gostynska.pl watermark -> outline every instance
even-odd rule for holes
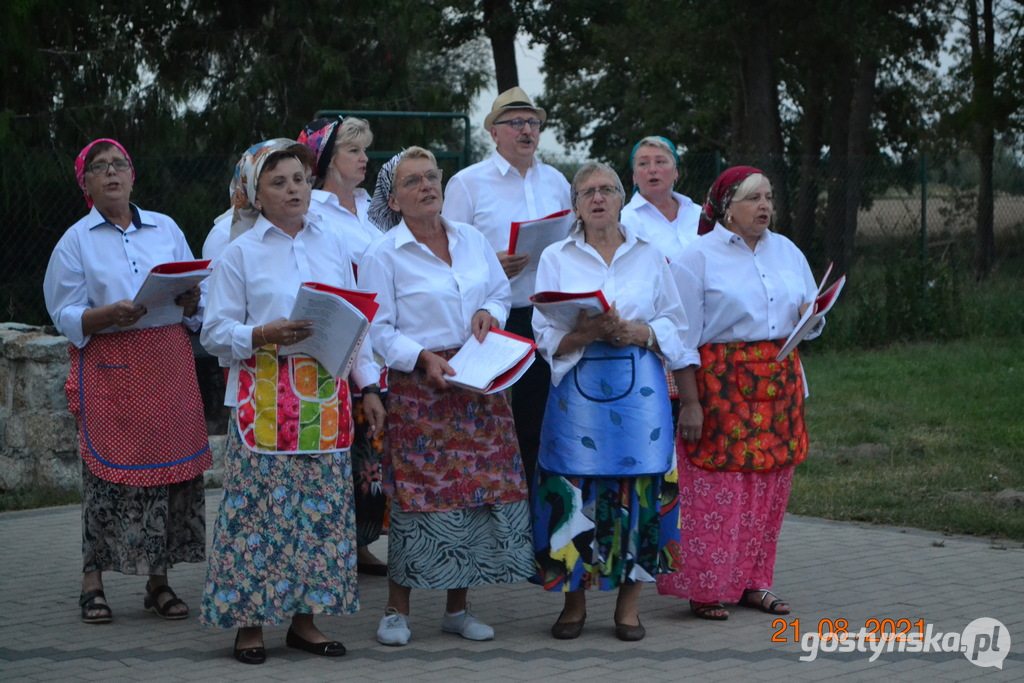
[[[858,631],[824,629],[817,629],[797,635],[804,654],[798,658],[803,662],[810,662],[825,654],[858,652],[869,653],[869,661],[874,662],[884,653],[908,653],[961,652],[970,663],[978,666],[1003,668],[1003,661],[1009,652],[1011,644],[1010,634],[1003,623],[998,620],[986,617],[973,620],[961,631],[938,631],[933,624],[924,624],[922,620],[913,624],[916,628],[901,630],[874,629],[864,626]],[[785,630],[795,626],[793,632],[798,632],[798,626],[787,621]]]

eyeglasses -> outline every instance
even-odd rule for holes
[[[496,121],[493,125],[507,124],[517,131],[522,131],[527,124],[529,124],[532,130],[541,130],[543,123],[540,119],[536,118],[524,119],[518,118],[501,121]]]
[[[115,171],[122,172],[129,170],[131,168],[131,164],[126,159],[119,159],[111,162],[96,162],[89,165],[86,169],[91,174],[97,175],[106,173],[109,167],[113,167]]]
[[[599,192],[603,198],[609,199],[619,194],[618,188],[614,186],[607,185],[580,191],[577,196],[585,200],[589,200],[593,198]]]
[[[399,183],[402,188],[407,190],[418,188],[425,178],[430,185],[436,185],[440,184],[443,174],[442,169],[435,169],[422,174],[415,174],[404,177]]]

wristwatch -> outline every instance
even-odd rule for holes
[[[374,394],[381,395],[381,390],[379,384],[374,383],[366,386],[361,389],[361,394]]]
[[[649,332],[647,340],[644,348],[650,349],[654,345],[655,341],[655,334],[652,326],[647,325]]]

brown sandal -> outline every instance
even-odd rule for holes
[[[698,602],[691,600],[689,602],[691,610],[699,618],[709,620],[723,621],[728,619],[729,613],[721,601],[707,602]]]

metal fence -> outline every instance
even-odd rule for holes
[[[881,162],[869,166],[864,186],[874,199],[859,212],[854,261],[855,269],[889,268],[894,255],[912,259],[938,259],[961,275],[958,281],[969,281],[977,195],[972,173],[945,165],[932,168],[918,160],[899,168]],[[0,253],[0,319],[36,324],[50,324],[42,297],[42,281],[51,250],[66,229],[86,213],[86,205],[74,179],[71,152],[7,148],[0,169]],[[229,206],[227,189],[236,158],[224,155],[208,156],[191,155],[152,157],[133,155],[138,177],[132,200],[143,208],[168,214],[178,222],[197,256],[214,218]],[[996,272],[1000,278],[1024,281],[1024,173],[1012,168],[998,172],[995,205]],[[699,202],[724,164],[718,155],[690,155],[684,158],[677,190]],[[825,210],[826,196],[820,196],[814,233],[816,245],[823,243],[828,230]],[[583,158],[544,158],[571,177]],[[367,185],[371,189],[377,168],[370,168]],[[818,246],[801,244],[810,255]],[[630,177],[621,169],[628,188]],[[446,178],[457,168],[446,168]]]

